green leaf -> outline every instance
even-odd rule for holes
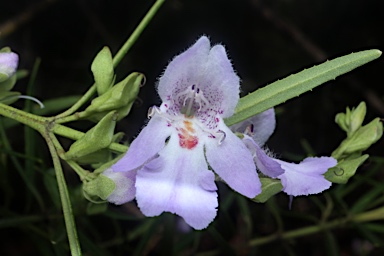
[[[325,178],[333,183],[344,184],[348,182],[349,178],[353,176],[355,173],[357,169],[364,161],[368,159],[369,156],[370,155],[366,154],[359,157],[352,159],[344,159],[338,162],[336,166],[329,169],[328,170],[324,175]]]
[[[354,53],[334,59],[292,75],[257,90],[240,99],[240,100],[235,110],[235,114],[224,121],[229,126],[235,124],[275,106],[314,88],[319,85],[331,80],[360,66],[380,57],[382,51],[376,50],[367,50],[355,53]]]
[[[370,211],[366,211],[369,207],[372,202],[377,198],[381,197],[384,191],[384,186],[381,185],[373,187],[368,191],[364,191],[364,193],[360,195],[362,196],[356,200],[355,199],[355,204],[350,209],[350,213],[354,214],[355,213],[363,213],[359,215],[361,216],[356,216],[355,220],[356,219],[359,219],[360,221],[365,218],[382,219],[384,219],[384,207],[378,208],[375,209]]]
[[[259,203],[263,203],[267,201],[270,198],[281,191],[283,187],[280,181],[281,180],[269,178],[265,177],[266,178],[260,178],[260,179],[262,186],[262,192],[254,198],[252,200]]]

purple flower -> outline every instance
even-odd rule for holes
[[[145,216],[156,216],[165,211],[179,215],[191,226],[196,229],[204,229],[215,218],[218,205],[215,180],[215,174],[207,167],[209,166],[233,189],[247,197],[252,198],[261,192],[261,184],[258,177],[252,155],[243,142],[224,124],[223,119],[232,115],[239,99],[239,78],[235,73],[222,45],[210,46],[209,38],[202,36],[195,44],[172,60],[160,78],[157,89],[162,101],[161,107],[152,107],[148,113],[151,118],[147,125],[133,142],[125,156],[111,167],[111,171],[103,174],[114,180],[118,178],[115,173],[134,184],[134,187],[117,185],[115,191],[106,199],[117,204],[122,204],[136,198],[139,208]]]
[[[12,76],[16,71],[18,64],[18,62],[19,58],[17,54],[12,52],[0,52],[0,72],[1,74],[5,74],[8,77]]]
[[[291,196],[296,196],[314,194],[319,193],[329,188],[332,183],[324,178],[323,174],[330,168],[335,166],[337,164],[337,160],[331,157],[308,157],[298,164],[290,163],[271,157],[261,148],[272,133],[275,127],[275,118],[273,108],[266,111],[230,128],[240,131],[245,131],[253,136],[244,135],[243,142],[247,145],[253,156],[257,167],[260,172],[267,176],[280,179],[283,186],[283,191]]]

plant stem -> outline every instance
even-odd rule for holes
[[[57,118],[56,116],[55,123],[56,123],[60,124],[69,122],[76,121],[86,116],[85,112],[83,111],[81,112],[77,112],[71,115],[60,118]]]
[[[298,229],[282,233],[278,232],[269,236],[259,238],[251,240],[249,244],[251,246],[256,246],[268,243],[277,240],[282,240],[294,238],[303,236],[316,233],[325,230],[334,228],[343,225],[347,223],[349,219],[348,218],[345,218],[341,219],[337,219],[333,221],[326,223],[320,224]]]
[[[289,239],[299,237],[316,233],[326,230],[335,228],[344,225],[348,223],[359,223],[380,220],[384,219],[384,207],[374,209],[370,211],[361,213],[353,216],[349,216],[331,221],[327,223],[320,223],[320,224],[307,227],[285,232],[277,232],[269,236],[254,239],[250,241],[249,246],[256,246],[266,244],[278,240]]]
[[[157,0],[155,3],[147,13],[131,35],[113,58],[113,66],[116,67],[121,61],[136,41],[148,24],[152,19],[158,10],[165,1],[166,0]],[[70,115],[77,111],[82,105],[89,101],[92,96],[96,93],[96,87],[94,83],[83,96],[71,107],[67,110],[60,114],[56,116],[56,120]]]
[[[65,179],[60,161],[55,147],[53,141],[55,139],[53,134],[43,134],[44,138],[45,138],[49,148],[53,162],[54,167],[59,190],[64,217],[70,248],[71,254],[73,256],[81,255],[81,250],[77,234],[76,225],[74,219],[73,213],[68,191]]]
[[[13,119],[30,127],[42,133],[44,132],[48,119],[44,117],[42,117],[29,113],[23,111],[4,104],[0,102],[0,115]]]
[[[77,111],[78,109],[88,101],[89,101],[96,91],[96,87],[94,83],[83,96],[73,105],[68,109],[60,114],[56,116],[56,120],[70,115]]]
[[[84,180],[88,180],[88,178],[89,172],[80,167],[77,163],[71,160],[69,160],[65,159],[64,154],[65,152],[61,145],[55,136],[52,136],[52,142],[54,145],[59,156],[67,162],[78,175],[82,181]]]
[[[136,41],[148,24],[152,19],[158,10],[165,1],[166,0],[157,0],[155,3],[147,13],[142,20],[128,39],[113,58],[113,66],[116,67],[129,50]]]

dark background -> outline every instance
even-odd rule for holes
[[[165,3],[116,70],[118,80],[133,71],[140,71],[146,75],[147,83],[140,91],[139,100],[128,117],[120,122],[117,129],[126,133],[125,139],[130,142],[144,124],[148,107],[160,103],[154,85],[169,61],[192,44],[200,36],[204,34],[209,36],[213,44],[220,43],[225,45],[234,66],[242,80],[243,95],[276,80],[329,59],[365,49],[384,49],[384,0],[325,0],[319,1],[297,0],[280,0],[272,1],[250,0],[231,1],[215,0],[173,0]],[[108,45],[115,54],[143,17],[154,1],[140,0],[70,0],[62,1],[58,0],[44,1],[18,0],[0,2],[0,47],[9,46],[20,55],[20,68],[31,70],[37,57],[42,59],[33,96],[43,100],[69,95],[84,93],[93,82],[90,66],[94,57],[103,46]],[[307,152],[303,146],[307,141],[317,155],[329,155],[345,136],[333,121],[336,113],[344,111],[346,106],[357,106],[360,101],[366,101],[368,109],[367,119],[384,116],[383,83],[384,60],[381,58],[278,107],[277,128],[268,145],[273,151],[287,159],[303,158]],[[381,141],[367,151],[371,154],[381,157],[384,146]],[[15,90],[25,93],[27,82],[26,78],[17,84]],[[23,102],[18,102],[16,106],[23,106]]]
[[[142,104],[135,107],[128,121],[118,128],[128,133],[128,138],[137,133],[145,118],[145,114],[149,106],[160,103],[154,87],[156,80],[172,57],[189,47],[202,34],[208,35],[213,43],[224,43],[242,82],[242,89],[244,94],[290,74],[332,58],[365,49],[381,49],[384,39],[383,27],[384,21],[383,14],[384,2],[379,0],[340,0],[306,1],[302,0],[254,1],[181,1],[175,0],[166,2],[117,69],[117,74],[120,79],[132,71],[141,71],[147,76],[147,83],[140,93]],[[10,1],[2,3],[0,11],[0,24],[30,14],[27,20],[9,33],[0,35],[1,45],[10,45],[20,56],[20,68],[31,69],[36,58],[43,58],[37,81],[35,96],[41,99],[46,99],[85,92],[92,83],[90,64],[94,56],[104,45],[108,45],[115,54],[150,7],[153,1],[126,1],[78,0],[74,1]],[[283,105],[284,115],[278,116],[277,130],[270,143],[279,153],[286,150],[301,153],[300,139],[307,139],[317,152],[326,153],[334,149],[343,135],[333,122],[334,115],[348,106],[355,106],[362,100],[367,101],[369,117],[384,115],[382,72],[384,61],[379,59],[319,88]],[[23,83],[19,83],[19,90],[23,90]]]

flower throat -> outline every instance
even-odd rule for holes
[[[180,112],[186,116],[187,117],[193,117],[197,110],[197,112],[199,112],[209,105],[209,104],[208,100],[204,97],[203,91],[195,85],[192,85],[192,86],[188,88],[184,91],[175,96],[177,97],[175,98],[185,97],[183,101],[182,108],[181,106]]]

